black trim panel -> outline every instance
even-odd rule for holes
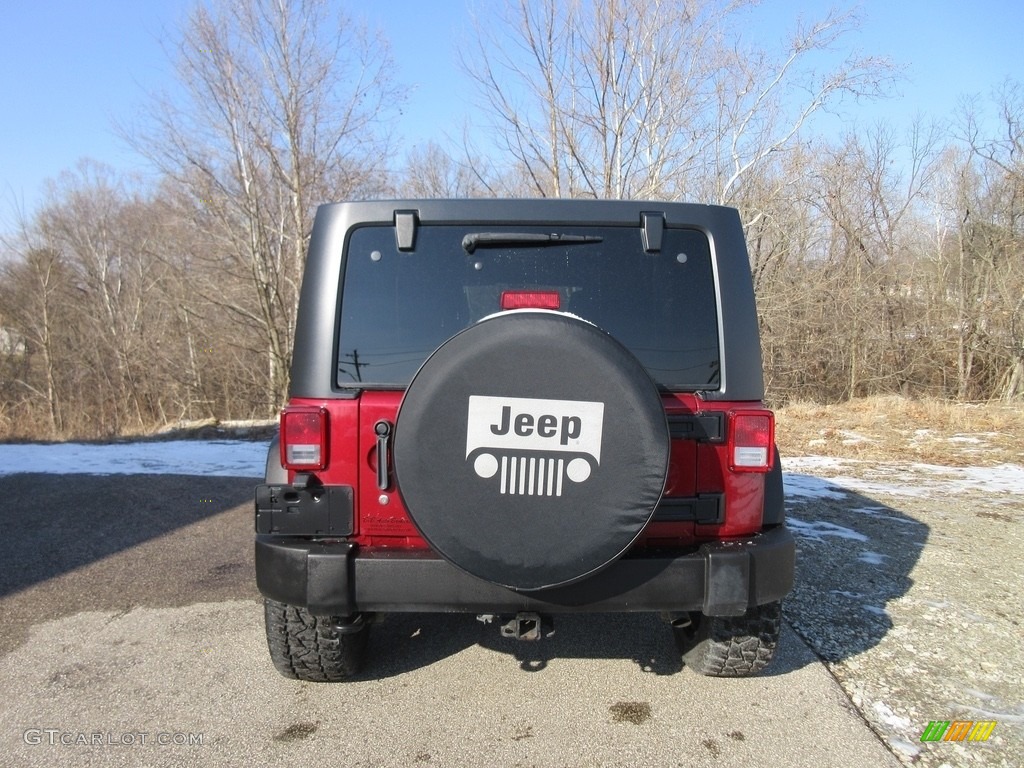
[[[725,501],[724,494],[703,494],[697,497],[689,498],[681,498],[663,497],[655,511],[652,522],[688,522],[692,521],[702,525],[715,524],[721,524],[725,522]]]
[[[750,607],[780,600],[790,591],[794,579],[795,545],[792,534],[783,526],[738,541],[706,544],[694,552],[676,557],[624,557],[588,580],[556,589],[522,593],[475,578],[428,551],[377,550],[360,552],[349,542],[322,543],[296,538],[257,536],[255,556],[257,585],[262,595],[281,602],[307,607],[320,615],[349,615],[359,612],[567,612],[703,611],[707,615],[737,615]]]
[[[785,509],[783,475],[779,452],[776,446],[774,450],[774,462],[772,470],[766,475],[765,484],[764,508],[762,522],[764,526],[781,525],[785,520]]]
[[[724,438],[724,413],[718,412],[710,412],[698,414],[668,414],[667,417],[671,439],[676,440],[695,440],[699,442],[722,442]]]

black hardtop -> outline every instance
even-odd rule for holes
[[[507,230],[516,225],[571,226],[575,225],[636,226],[644,251],[657,252],[664,227],[698,229],[706,234],[710,245],[717,289],[721,352],[720,388],[699,393],[706,400],[761,401],[764,393],[758,324],[748,256],[740,217],[736,209],[720,206],[654,201],[618,201],[548,199],[433,199],[349,202],[321,205],[316,213],[299,303],[291,376],[291,396],[313,398],[352,397],[356,392],[336,385],[337,319],[344,297],[338,296],[348,235],[356,226],[394,226],[398,251],[414,251],[417,228],[432,225],[464,225],[473,229]]]

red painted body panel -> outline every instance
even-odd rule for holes
[[[428,545],[411,522],[391,474],[387,490],[377,487],[377,437],[373,428],[380,419],[394,425],[404,392],[398,391],[364,391],[355,399],[323,399],[293,398],[289,404],[323,406],[329,411],[328,440],[329,466],[315,475],[325,485],[348,485],[353,487],[356,515],[354,541],[363,547],[414,549],[427,549]],[[664,497],[693,497],[703,494],[724,493],[726,499],[725,522],[720,525],[697,525],[692,522],[651,522],[637,542],[638,547],[690,547],[704,541],[742,537],[761,529],[765,474],[748,472],[738,473],[728,471],[728,443],[698,443],[692,440],[673,440]],[[707,403],[688,393],[663,394],[662,399],[667,414],[700,414],[762,407],[760,403],[721,402]]]

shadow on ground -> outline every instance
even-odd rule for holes
[[[33,624],[84,611],[128,611],[137,606],[164,607],[258,597],[253,578],[253,478],[205,477],[170,475],[71,475],[20,474],[0,477],[0,493],[5,502],[0,511],[0,609],[5,619],[0,625],[0,654],[22,644]]]
[[[568,614],[554,617],[554,634],[538,642],[522,642],[501,637],[496,623],[486,625],[467,615],[447,614],[393,614],[371,629],[370,648],[364,669],[357,679],[382,679],[407,673],[432,665],[475,645],[506,656],[526,674],[541,673],[552,662],[563,659],[630,660],[643,672],[656,675],[674,675],[684,670],[671,628],[653,614],[631,614]],[[785,626],[776,658],[762,676],[784,675],[816,662],[818,658]]]
[[[835,663],[875,647],[893,626],[885,604],[906,594],[914,582],[909,577],[929,538],[929,526],[891,506],[808,475],[786,474],[787,518],[797,540],[797,570],[795,587],[783,605],[787,620],[821,658]]]
[[[0,497],[6,501],[0,508],[0,528],[5,533],[0,539],[0,597],[94,563],[215,516],[251,500],[257,480],[250,478],[198,477],[169,475],[129,476],[18,474],[0,477]]]

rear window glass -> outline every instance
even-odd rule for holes
[[[405,387],[426,358],[447,339],[477,321],[502,310],[502,295],[510,306],[528,291],[544,292],[544,300],[551,303],[556,293],[559,310],[580,316],[608,332],[633,352],[659,387],[671,390],[715,390],[720,382],[719,341],[715,286],[707,236],[696,230],[665,229],[661,252],[653,254],[643,252],[639,227],[558,227],[558,235],[585,235],[600,242],[482,246],[469,255],[461,243],[469,232],[551,233],[552,227],[504,226],[420,226],[417,231],[415,252],[398,252],[393,227],[361,227],[350,234],[344,266],[337,372],[338,386]]]

